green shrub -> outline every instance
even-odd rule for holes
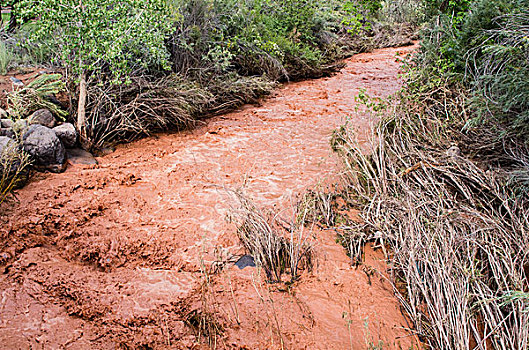
[[[317,70],[320,65],[337,58],[323,55],[327,44],[321,40],[327,30],[332,28],[328,21],[340,22],[339,16],[333,17],[329,13],[338,12],[339,6],[333,8],[321,1],[295,0],[247,0],[243,1],[223,0],[190,0],[177,2],[178,10],[182,17],[169,41],[173,67],[177,72],[187,74],[192,67],[195,72],[198,68],[202,74],[206,71],[224,72],[235,70],[244,75],[266,75],[273,79],[303,76],[299,72],[300,67],[299,60],[310,70]]]
[[[378,12],[378,18],[382,21],[388,23],[406,23],[417,26],[425,21],[425,14],[424,3],[419,0],[395,0],[391,1],[386,1],[382,2],[382,6]]]
[[[168,62],[164,44],[165,32],[170,24],[164,0],[150,1],[137,1],[133,0],[121,1],[106,1],[103,5],[100,1],[85,0],[79,8],[79,2],[72,0],[21,0],[18,6],[20,19],[38,19],[31,33],[33,41],[52,40],[51,44],[56,48],[57,55],[55,59],[57,64],[68,69],[76,80],[81,74],[109,73],[114,83],[122,83],[132,71],[139,69],[146,69],[152,66],[164,66]]]
[[[474,85],[482,98],[480,100],[488,112],[508,127],[516,136],[524,138],[529,135],[529,11],[520,12],[507,14],[497,19],[498,27],[484,32],[486,36],[485,42],[471,53],[471,57],[478,62],[473,68],[475,79]]]
[[[409,87],[421,91],[436,91],[447,82],[452,86],[462,85],[469,91],[472,117],[466,128],[491,127],[491,123],[496,124],[495,128],[498,138],[515,138],[527,140],[529,115],[529,59],[527,38],[528,34],[529,16],[527,11],[529,0],[483,0],[469,1],[465,0],[446,3],[442,6],[432,6],[436,1],[426,1],[425,6],[430,12],[435,14],[428,28],[423,33],[423,39],[420,53],[416,61],[417,67],[413,72],[420,77]]]
[[[219,105],[206,107],[208,111],[217,112],[225,106],[237,106],[243,101],[254,101],[256,90],[265,93],[270,89],[253,86],[269,86],[274,81],[323,76],[338,68],[336,61],[345,55],[338,37],[345,34],[343,21],[352,11],[362,16],[353,24],[368,27],[384,4],[379,0],[342,1],[338,0],[135,0],[101,2],[94,0],[83,1],[81,8],[75,0],[20,0],[15,7],[20,28],[12,37],[10,47],[17,48],[21,61],[51,61],[55,65],[65,69],[69,91],[78,102],[76,122],[84,147],[100,146],[105,136],[115,141],[122,137],[129,138],[132,130],[143,134],[164,126],[173,126],[190,117],[185,112],[179,119],[175,115],[175,109],[167,108],[167,121],[161,121],[164,113],[145,113],[131,109],[141,105],[129,103],[131,96],[165,96],[157,86],[161,81],[163,86],[172,86],[167,79],[176,79],[176,85],[196,86],[205,91]],[[245,90],[238,84],[226,84],[219,90],[221,80],[249,83]],[[189,109],[200,110],[204,107],[199,97]],[[154,90],[150,92],[136,84],[141,81]],[[120,111],[125,109],[135,117],[130,118]],[[97,94],[85,99],[84,92]],[[220,96],[215,95],[216,91],[222,91]],[[170,92],[169,99],[176,97]]]

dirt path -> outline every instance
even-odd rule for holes
[[[386,96],[399,89],[397,52],[405,56],[414,48],[385,49],[352,57],[342,72],[330,78],[287,84],[259,107],[248,106],[239,111],[212,119],[205,125],[190,132],[160,135],[119,147],[113,154],[99,159],[99,166],[72,166],[64,174],[40,175],[18,194],[19,203],[3,212],[1,220],[0,267],[4,272],[0,277],[0,344],[9,349],[90,349],[139,348],[170,349],[207,348],[205,344],[199,345],[191,324],[210,312],[222,334],[217,343],[219,348],[264,349],[365,349],[368,341],[383,342],[387,348],[409,348],[412,340],[404,330],[406,323],[387,283],[381,278],[351,268],[343,249],[336,243],[333,231],[315,232],[319,254],[317,271],[305,275],[290,293],[263,282],[255,268],[238,269],[233,266],[210,278],[205,291],[203,266],[220,259],[243,253],[233,225],[225,220],[232,204],[223,188],[242,188],[260,206],[287,212],[296,196],[308,187],[336,179],[339,168],[329,146],[331,132],[344,122],[344,117],[354,115],[354,98],[362,87],[372,96]],[[364,137],[369,133],[372,120],[357,115],[352,121]],[[385,267],[377,253],[369,253],[367,264],[383,272]]]

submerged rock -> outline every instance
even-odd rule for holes
[[[64,146],[57,136],[54,131],[44,126],[36,124],[30,126],[23,136],[23,148],[34,160],[33,165],[38,170],[48,170],[54,172],[62,172],[65,168],[65,150]]]
[[[68,161],[72,164],[94,165],[98,164],[98,162],[91,153],[88,152],[84,150],[76,148],[72,149],[70,149],[66,150],[67,154]]]
[[[101,157],[103,157],[112,154],[114,151],[115,153],[115,148],[111,146],[107,146],[98,150],[97,155]]]

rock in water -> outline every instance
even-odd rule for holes
[[[52,128],[56,125],[56,121],[54,116],[53,115],[49,110],[45,109],[40,109],[36,111],[29,117],[30,124],[39,124],[46,127],[51,128]]]
[[[33,164],[37,170],[48,170],[54,172],[62,172],[65,168],[65,150],[64,146],[57,136],[54,131],[44,126],[36,124],[30,126],[23,136],[23,148],[33,159],[34,163]]]
[[[53,130],[57,136],[63,143],[66,148],[71,148],[75,146],[77,139],[77,133],[75,127],[70,123],[65,123],[60,125],[53,128]]]
[[[71,164],[94,165],[99,164],[92,154],[84,150],[74,148],[76,149],[69,149],[66,151],[68,160]]]
[[[18,86],[19,87],[24,86],[24,83],[19,79],[15,77],[10,77],[10,79],[12,83],[14,86]]]
[[[235,264],[239,269],[243,269],[246,267],[255,267],[256,265],[254,259],[251,255],[245,255],[241,257]]]
[[[108,147],[104,147],[100,149],[99,148],[97,155],[101,157],[103,157],[113,153],[114,151],[115,153],[115,148],[111,146],[106,146]]]

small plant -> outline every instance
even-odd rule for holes
[[[200,287],[200,308],[194,310],[186,316],[186,323],[194,330],[199,342],[205,341],[208,345],[210,349],[217,349],[217,344],[219,337],[223,334],[224,329],[218,317],[218,311],[215,306],[214,296],[211,290],[211,277],[204,263],[203,259],[201,259],[201,275],[202,279]]]
[[[364,335],[366,346],[366,350],[383,350],[384,348],[384,342],[380,339],[377,340],[379,341],[374,341],[370,332],[369,327],[369,318],[367,317],[363,320],[364,330]]]
[[[27,179],[28,173],[28,169],[31,163],[29,155],[20,149],[20,146],[14,141],[10,141],[3,149],[0,155],[0,205],[9,197],[12,192],[23,184]]]
[[[27,117],[33,111],[43,108],[50,110],[55,115],[64,120],[69,113],[50,100],[51,97],[65,90],[65,87],[61,74],[45,74],[38,77],[27,85],[20,87],[15,87],[7,96],[7,104],[10,117],[15,120]]]
[[[14,58],[13,54],[4,42],[0,40],[0,74],[6,74],[11,65]]]
[[[351,329],[353,322],[352,318],[351,320],[352,312],[351,303],[352,302],[348,301],[348,311],[346,311],[342,312],[342,318],[345,320],[348,331],[350,344],[350,349],[352,350],[354,349],[353,342],[352,331]]]
[[[502,302],[501,306],[520,305],[525,305],[525,309],[522,310],[526,313],[529,313],[529,294],[528,292],[518,291],[507,291],[500,299]]]

